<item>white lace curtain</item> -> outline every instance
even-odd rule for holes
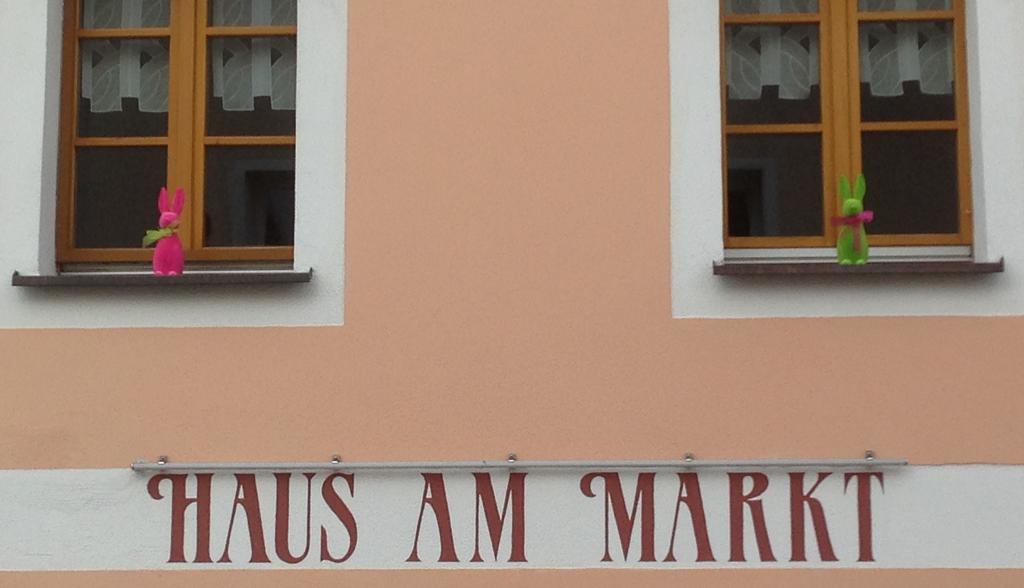
[[[223,109],[230,111],[253,111],[255,97],[269,97],[272,110],[295,110],[296,72],[296,47],[294,39],[280,37],[247,39],[234,37],[214,39],[210,45],[210,57],[212,66],[213,96],[223,99]],[[297,0],[221,0],[213,4],[212,24],[219,26],[247,26],[292,25],[296,23]]]
[[[728,62],[728,93],[731,100],[760,100],[764,86],[777,86],[780,99],[797,100],[806,99],[820,80],[819,44],[816,25],[764,26],[733,27],[727,41],[726,58]],[[934,22],[900,22],[896,23],[871,23],[860,28],[861,82],[868,84],[871,95],[885,97],[902,96],[905,82],[917,81],[923,94],[943,95],[952,93],[954,77],[954,52],[952,31]],[[805,12],[813,10],[814,0],[727,0],[731,13],[768,13]],[[929,10],[946,8],[948,0],[861,0],[861,8],[868,10]]]
[[[86,40],[81,47],[81,90],[83,98],[89,100],[90,110],[95,114],[122,111],[122,98],[136,98],[139,102],[139,109],[144,112],[167,112],[168,48],[165,40],[149,39],[116,40]],[[169,20],[170,0],[90,0],[83,3],[82,23],[84,28],[130,28],[167,26]]]
[[[157,113],[168,112],[168,48],[166,40],[149,39],[119,40],[88,40],[82,44],[82,96],[89,101],[90,111],[96,113],[120,112],[123,98],[136,98],[141,112]],[[295,110],[295,100],[297,51],[294,38],[246,38],[213,38],[208,54],[212,71],[212,95],[222,99],[224,109],[230,111],[254,111],[256,97],[268,97],[273,110]],[[83,24],[84,28],[133,28],[166,26],[169,21],[170,0],[90,0],[84,3]],[[296,21],[297,0],[214,0],[211,23],[217,26],[246,26],[293,25]]]

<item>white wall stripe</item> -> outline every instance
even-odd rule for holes
[[[844,481],[849,472],[812,469],[741,470],[692,472],[686,484],[675,471],[617,473],[577,470],[524,472],[521,495],[506,473],[492,473],[489,481],[464,471],[352,473],[350,479],[323,473],[240,474],[221,472],[162,479],[126,470],[0,470],[0,570],[118,570],[244,568],[338,568],[371,569],[446,568],[720,568],[727,567],[932,568],[1024,568],[1024,466],[913,466],[883,471],[884,490],[876,477],[871,479],[869,510],[859,485],[865,476]],[[819,500],[835,561],[826,561],[829,550],[817,544],[811,500],[794,510],[793,474],[803,473],[801,488],[806,495],[824,472],[828,474],[809,497]],[[702,563],[689,508],[698,488],[708,537]],[[794,561],[793,516],[803,512],[807,561]],[[176,487],[180,506],[184,498],[201,498],[183,510],[180,541],[173,532]],[[743,514],[742,562],[737,561],[737,525],[730,524],[737,510]],[[754,512],[763,509],[766,542],[759,547]],[[451,543],[444,560],[445,510],[449,514]],[[672,561],[668,556],[677,504],[679,509]],[[501,535],[495,559],[488,529]],[[508,485],[512,487],[503,524],[499,521]],[[869,511],[871,535],[865,545],[863,520]],[[474,561],[478,515],[480,561]],[[208,516],[210,531],[200,533],[198,522]],[[488,496],[494,496],[492,519],[488,520]],[[250,516],[261,533],[249,533]],[[201,485],[208,483],[208,500],[202,499]],[[761,561],[768,548],[776,561]],[[288,498],[288,509],[278,508],[282,497]],[[632,533],[628,532],[630,514],[635,510]],[[749,496],[764,491],[743,503],[739,492]],[[615,490],[616,481],[622,486],[621,502]],[[606,536],[605,504],[610,505]],[[307,490],[312,498],[307,520]],[[512,535],[522,523],[519,541]],[[420,561],[408,561],[414,549]],[[228,537],[235,503],[234,525]],[[607,546],[610,561],[602,561]]]

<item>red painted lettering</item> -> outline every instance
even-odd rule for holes
[[[303,475],[307,480],[306,539],[305,549],[300,556],[293,556],[290,551],[288,543],[290,511],[289,507],[290,499],[290,485],[291,473],[279,473],[275,474],[277,484],[276,503],[275,546],[277,554],[282,561],[291,564],[302,562],[308,554],[310,546],[311,522],[311,485],[316,473],[304,473]]]
[[[347,552],[339,558],[333,557],[329,551],[327,530],[321,525],[321,561],[330,561],[336,563],[341,563],[347,561],[355,551],[358,536],[355,518],[351,511],[334,489],[333,481],[339,477],[348,483],[350,493],[354,498],[354,474],[346,473],[334,473],[327,477],[322,486],[322,495],[326,504],[344,526],[349,536],[349,546]]]
[[[655,562],[654,547],[654,524],[655,520],[654,503],[654,473],[638,473],[637,486],[631,512],[627,513],[621,482],[618,473],[591,473],[583,476],[580,483],[581,490],[586,497],[595,497],[596,493],[591,489],[594,479],[603,477],[605,490],[605,551],[602,561],[612,561],[609,549],[610,516],[614,516],[624,559],[628,558],[628,554],[638,510],[640,510],[641,562]]]
[[[230,518],[224,551],[218,563],[230,563],[229,548],[235,518],[239,505],[245,512],[250,539],[251,553],[250,563],[267,563],[271,560],[267,557],[255,474],[234,474],[237,482],[235,497]]]
[[[443,474],[430,474],[425,473],[421,474],[425,479],[420,511],[412,551],[406,562],[419,562],[418,549],[418,543],[425,509],[428,504],[433,511],[438,525],[438,530],[441,546],[439,562],[458,562],[455,549]]]
[[[752,520],[761,561],[776,561],[771,548],[765,520],[762,501],[756,498],[760,496],[768,489],[768,477],[761,473],[729,473],[730,502],[730,562],[741,562],[746,561],[744,551],[744,503],[750,507]],[[744,482],[747,477],[753,480],[753,487],[748,494],[743,491]]]
[[[486,473],[474,473],[476,484],[476,526],[475,549],[471,562],[483,562],[480,553],[480,512],[482,507],[487,525],[495,560],[497,560],[501,537],[510,502],[512,503],[511,522],[512,546],[509,562],[526,562],[525,545],[525,473],[510,473],[502,508],[499,515],[490,475]]]
[[[210,502],[212,474],[196,474],[197,490],[195,497],[187,497],[186,492],[186,483],[188,474],[157,474],[150,479],[147,486],[149,495],[154,499],[159,500],[163,498],[159,488],[161,481],[170,480],[172,484],[171,505],[171,522],[170,555],[168,563],[186,563],[184,552],[184,538],[185,514],[187,507],[195,503],[197,511],[196,555],[193,563],[211,563],[210,548]]]
[[[669,550],[664,560],[666,562],[675,562],[674,548],[680,510],[682,504],[686,504],[689,510],[693,528],[697,554],[696,562],[707,562],[715,560],[710,544],[708,531],[699,482],[698,474],[692,473],[678,473],[680,484],[678,492],[672,530],[669,543]]]
[[[857,473],[846,473],[844,483],[844,492],[846,492],[851,480],[857,479],[858,503],[859,556],[858,562],[874,562],[872,531],[871,478],[877,477],[880,487],[884,493],[884,481],[882,472],[859,472]]]
[[[812,525],[816,536],[821,561],[837,561],[829,536],[823,507],[820,501],[812,496],[824,480],[829,477],[831,473],[819,473],[816,483],[805,494],[803,490],[804,473],[790,473],[791,544],[792,548],[791,562],[806,562],[804,505],[810,509]]]

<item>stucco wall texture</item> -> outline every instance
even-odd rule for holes
[[[166,453],[175,461],[325,460],[334,452],[350,461],[499,459],[514,451],[523,459],[671,459],[689,451],[706,458],[859,457],[865,449],[917,463],[1021,463],[1024,459],[1024,381],[1017,356],[1024,330],[1023,318],[900,318],[748,320],[676,320],[671,318],[669,246],[669,133],[667,8],[665,0],[350,0],[346,325],[334,328],[0,331],[0,367],[3,374],[0,468],[114,467]],[[1021,585],[1024,573],[927,571],[527,572],[360,572],[341,577],[332,572],[49,574],[0,575],[4,585],[170,585],[300,586],[348,579],[358,585],[676,585],[682,577],[704,586],[749,585]]]

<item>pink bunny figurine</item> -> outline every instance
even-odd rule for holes
[[[156,242],[152,264],[154,274],[162,276],[182,275],[185,258],[183,248],[176,231],[180,223],[179,218],[184,206],[185,193],[181,187],[176,189],[173,204],[169,205],[167,188],[162,188],[158,200],[158,207],[161,214],[159,220],[159,230],[149,230],[142,242],[144,247]]]

